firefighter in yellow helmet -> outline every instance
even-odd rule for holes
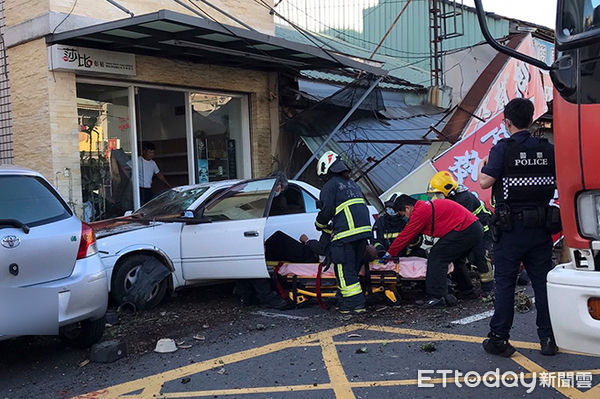
[[[315,225],[318,230],[324,230],[332,223],[331,245],[329,251],[331,261],[334,265],[338,288],[338,310],[343,313],[359,313],[365,311],[365,301],[358,275],[366,250],[367,242],[372,236],[369,212],[363,194],[358,186],[350,177],[350,169],[334,152],[328,151],[319,160],[317,166],[317,175],[328,180],[321,189],[320,197],[321,209],[316,218]]]
[[[430,180],[427,193],[433,195],[434,198],[444,198],[452,200],[458,203],[476,215],[484,228],[484,237],[481,243],[474,248],[470,256],[470,260],[476,267],[480,277],[482,292],[484,299],[490,298],[493,293],[494,282],[493,281],[493,269],[491,256],[492,252],[492,239],[490,229],[491,212],[480,199],[463,187],[460,187],[457,181],[449,171],[444,170],[435,174]]]

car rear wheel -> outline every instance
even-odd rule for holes
[[[105,317],[95,320],[86,320],[61,328],[59,335],[60,337],[67,345],[79,348],[86,348],[100,341],[104,333],[106,321]]]
[[[128,295],[136,284],[144,283],[141,279],[141,268],[148,262],[161,262],[153,256],[147,255],[134,255],[127,258],[120,264],[112,282],[111,295],[114,301],[119,305],[129,302]],[[143,304],[138,303],[134,304],[137,308],[150,309],[155,307],[162,302],[167,292],[168,284],[168,279],[164,278],[161,282],[152,284],[149,288],[147,298]],[[161,264],[163,267],[167,267]]]

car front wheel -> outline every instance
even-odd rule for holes
[[[169,271],[156,257],[141,254],[128,257],[120,264],[112,282],[111,296],[115,302],[119,305],[127,303],[132,303],[138,309],[150,309],[155,307],[162,302],[167,292],[168,284],[168,279],[166,277],[159,281],[152,280],[148,281],[150,274],[145,273],[143,268],[152,270],[156,268],[164,273]],[[137,293],[142,290],[142,297]],[[150,275],[156,276],[156,272]],[[131,297],[135,295],[135,300]]]

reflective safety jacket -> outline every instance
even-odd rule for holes
[[[406,226],[406,222],[401,215],[389,215],[385,213],[379,217],[373,226],[374,238],[373,244],[376,249],[378,254],[385,253],[391,244],[404,228]]]
[[[457,191],[454,195],[447,197],[450,199],[458,203],[470,211],[476,216],[477,216],[482,225],[485,232],[489,230],[489,226],[492,213],[485,205],[483,201],[479,199],[472,193],[467,190]]]
[[[323,187],[320,194],[320,200],[322,204],[321,210],[318,214],[315,223],[316,228],[320,230],[326,228],[331,220],[334,228],[333,229],[332,241],[350,242],[366,238],[371,238],[372,234],[370,220],[369,211],[362,193],[359,187],[353,180],[334,175],[330,179]]]
[[[506,203],[513,208],[519,208],[531,206],[546,206],[553,197],[555,189],[555,174],[554,147],[547,140],[532,138],[527,134],[522,137],[513,137],[502,140],[505,144],[501,177],[494,182],[493,193],[496,204]],[[531,143],[526,143],[527,139]]]

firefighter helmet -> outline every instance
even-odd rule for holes
[[[385,206],[388,207],[393,208],[393,204],[396,199],[397,198],[404,194],[405,193],[399,192],[393,192],[389,197],[384,203]]]
[[[427,192],[429,194],[442,193],[446,197],[453,191],[458,188],[458,183],[452,174],[448,171],[440,171],[431,178]]]
[[[332,151],[328,151],[322,155],[319,159],[317,165],[317,176],[326,176],[329,171],[332,165],[338,160],[338,155]]]

